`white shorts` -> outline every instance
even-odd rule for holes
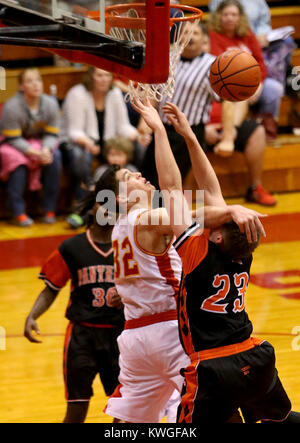
[[[171,320],[137,328],[124,330],[118,338],[118,342],[120,353],[119,363],[120,367],[119,381],[121,385],[116,394],[109,398],[105,412],[115,418],[134,423],[158,423],[163,416],[165,407],[174,390],[181,391],[184,378],[180,375],[180,369],[186,367],[191,362],[182,347],[179,338],[177,320]]]

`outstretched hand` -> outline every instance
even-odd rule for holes
[[[184,137],[193,134],[192,130],[188,121],[186,117],[183,112],[181,112],[177,106],[172,103],[166,101],[166,105],[162,108],[166,117],[173,126],[177,133],[183,136]]]
[[[147,97],[143,103],[140,99],[134,98],[132,102],[132,106],[143,118],[146,124],[154,131],[163,127],[163,124],[159,115],[157,111],[152,105],[148,97]]]
[[[266,214],[262,214],[258,212],[242,206],[240,205],[231,205],[230,208],[230,213],[233,221],[238,225],[241,232],[245,233],[246,236],[249,243],[258,241],[258,233],[266,237],[265,231],[260,219],[268,216]]]

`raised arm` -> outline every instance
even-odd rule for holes
[[[165,128],[157,111],[151,104],[148,98],[144,104],[139,100],[134,101],[133,106],[142,116],[149,127],[153,130],[155,145],[155,161],[159,180],[159,184],[164,196],[164,203],[170,218],[170,224],[176,237],[182,234],[192,223],[192,217],[190,213],[189,208],[182,191],[182,182],[181,175],[170,146]]]
[[[177,132],[183,136],[186,142],[188,148],[194,175],[199,189],[205,191],[204,195],[205,197],[205,204],[215,206],[226,206],[217,177],[206,155],[200,145],[185,116],[174,104],[167,102],[163,109],[166,116]]]

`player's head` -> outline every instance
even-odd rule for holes
[[[248,19],[243,7],[239,1],[235,0],[226,0],[219,4],[219,5],[212,15],[210,22],[210,29],[216,32],[228,34],[232,34],[242,37],[249,35],[250,31],[250,27]]]
[[[246,234],[241,232],[238,226],[235,222],[231,221],[222,225],[220,228],[212,230],[210,236],[210,240],[219,246],[223,253],[235,260],[236,260],[248,257],[252,254],[259,244],[260,240],[260,234],[257,230],[257,236],[258,240],[255,242],[249,243]]]
[[[133,206],[139,203],[148,207],[152,192],[156,188],[142,176],[140,172],[132,172],[127,169],[122,168],[118,165],[111,165],[101,176],[96,184],[95,191],[96,195],[103,191],[105,192],[110,191],[115,196],[116,204],[116,211],[120,212],[122,207],[129,209]]]
[[[85,197],[81,200],[77,206],[77,211],[81,217],[88,217],[88,226],[95,224],[99,224],[97,221],[97,213],[102,212],[102,219],[107,217],[107,223],[102,223],[101,226],[106,227],[112,228],[113,224],[108,221],[116,214],[110,214],[105,206],[102,211],[101,206],[98,200],[98,196],[100,191],[107,190],[112,191],[113,194],[117,194],[118,185],[118,181],[116,179],[116,172],[121,168],[117,165],[110,166],[100,177],[94,184],[90,185]],[[112,204],[113,209],[115,207],[114,202]],[[108,203],[104,201],[100,203]]]
[[[42,78],[38,70],[31,68],[23,70],[19,76],[19,88],[23,93],[25,97],[32,98],[39,98],[43,92],[43,83]]]

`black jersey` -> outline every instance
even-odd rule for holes
[[[58,291],[71,279],[71,291],[70,300],[66,312],[66,316],[70,321],[90,324],[94,325],[117,326],[123,326],[124,321],[123,310],[119,310],[111,306],[111,298],[116,290],[114,284],[114,272],[113,249],[111,243],[102,244],[93,242],[89,230],[85,233],[82,233],[64,241],[51,255],[42,267],[39,277],[51,288]]]
[[[183,272],[178,299],[178,310],[181,340],[186,353],[190,355],[201,350],[209,349],[241,342],[249,338],[252,332],[252,325],[245,310],[245,296],[248,283],[252,256],[237,262],[224,255],[218,245],[209,241],[206,235],[201,233],[199,225],[194,224],[175,241],[174,245],[182,260]]]

